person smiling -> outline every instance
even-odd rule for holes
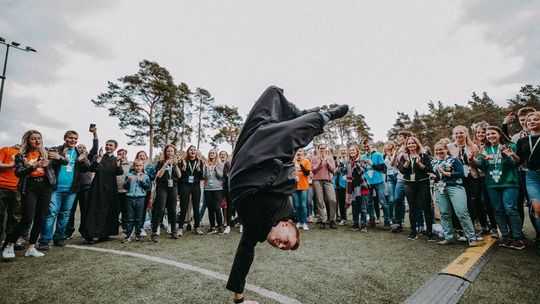
[[[521,160],[515,152],[515,146],[499,127],[489,125],[486,129],[486,145],[483,149],[478,157],[478,167],[482,169],[486,174],[486,185],[491,202],[495,210],[495,215],[498,226],[503,236],[499,244],[499,246],[516,249],[524,249],[524,243],[522,239],[522,223],[517,207],[517,201],[519,189],[519,184],[517,166]]]

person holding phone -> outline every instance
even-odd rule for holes
[[[94,244],[94,238],[98,238],[98,241],[106,241],[111,240],[110,236],[114,235],[118,235],[118,224],[119,208],[116,176],[124,174],[120,162],[114,154],[118,144],[116,140],[107,140],[104,148],[100,148],[98,154],[90,164],[89,171],[95,172],[90,191],[90,200],[88,206],[87,215],[85,221],[85,231],[87,235],[85,238],[85,244]]]

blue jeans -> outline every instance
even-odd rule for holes
[[[386,185],[387,183],[388,198],[387,198],[390,221],[395,222],[395,192],[397,180],[397,175],[388,175],[387,178]]]
[[[360,227],[360,223],[364,227],[367,223],[367,214],[368,204],[370,200],[370,197],[368,193],[367,195],[363,195],[357,196],[355,198],[352,202],[352,207],[353,227],[359,228]]]
[[[136,237],[140,237],[141,231],[143,227],[143,216],[144,212],[143,208],[145,203],[145,197],[132,197],[126,196],[126,210],[127,214],[126,227],[126,236],[131,236],[131,235],[135,227],[135,233]]]
[[[538,172],[530,170],[526,172],[526,185],[528,196],[531,202],[531,207],[533,211],[532,213],[531,220],[534,220],[533,225],[538,235],[540,232],[540,216],[539,212],[535,211],[535,204],[537,209],[540,202],[540,173]]]
[[[307,224],[307,204],[308,190],[306,189],[304,190],[298,190],[292,193],[294,207],[296,211],[297,217],[297,222],[303,224]]]
[[[307,199],[307,215],[310,216],[314,214],[315,214],[314,206],[313,202],[314,194],[312,186],[310,185],[308,192]]]
[[[371,188],[376,191],[376,193],[379,203],[382,207],[383,209],[383,213],[384,223],[389,223],[390,221],[389,207],[386,198],[384,190],[384,183],[382,182],[377,184],[371,185]]]
[[[443,228],[444,238],[452,241],[454,233],[454,228],[452,222],[452,206],[468,240],[476,240],[476,237],[473,223],[468,212],[467,203],[467,195],[464,187],[460,185],[453,186],[446,186],[441,194],[438,188],[435,190],[439,206],[441,217],[441,223]]]
[[[404,203],[405,196],[404,185],[404,181],[398,179],[395,188],[394,200],[395,204],[395,223],[400,225],[403,226],[404,219],[405,213],[405,201]]]
[[[55,242],[65,240],[66,236],[66,230],[72,207],[76,197],[76,193],[71,193],[70,189],[65,190],[57,190],[52,193],[47,215],[44,220],[43,230],[39,244],[48,244],[52,238]],[[56,229],[54,227],[56,221]],[[53,233],[53,228],[54,230],[54,236]]]
[[[492,206],[495,210],[495,217],[499,228],[503,236],[509,237],[510,236],[515,239],[521,239],[522,223],[517,207],[517,199],[519,192],[519,187],[498,187],[496,188],[487,188]]]

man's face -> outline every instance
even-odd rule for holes
[[[299,240],[297,236],[297,228],[289,221],[282,221],[277,225],[271,229],[267,236],[267,242],[274,247],[278,248],[282,250],[289,250],[294,247]]]
[[[117,157],[120,158],[125,158],[127,154],[128,153],[124,150],[121,150],[117,152]]]
[[[326,146],[322,145],[318,147],[319,151],[319,155],[324,156],[326,155]]]
[[[518,117],[520,125],[521,125],[523,129],[527,129],[526,128],[527,115],[523,115]]]
[[[365,142],[362,147],[364,150],[365,151],[369,153],[370,151],[371,153],[371,146],[369,142]]]
[[[116,144],[115,146],[114,142],[106,142],[105,149],[106,153],[113,153],[116,148]]]
[[[65,137],[65,144],[69,149],[73,148],[77,145],[78,139],[78,135],[74,134],[70,134]]]

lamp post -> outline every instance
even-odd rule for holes
[[[1,37],[0,38],[0,44],[2,44],[6,46],[5,60],[4,59],[3,71],[1,76],[0,77],[1,81],[0,88],[0,109],[1,111],[2,99],[3,95],[4,83],[6,78],[6,74],[7,64],[10,46],[12,48],[28,52],[38,52],[33,48],[27,45],[25,48],[19,47],[20,43],[13,41],[10,43],[6,43],[6,42],[5,38]]]

